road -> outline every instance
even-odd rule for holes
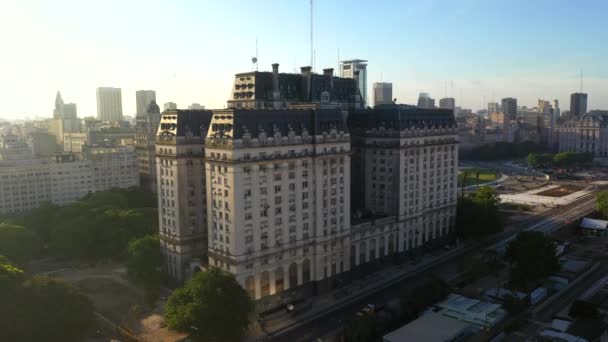
[[[452,279],[462,272],[462,261],[471,255],[477,254],[480,248],[469,249],[463,249],[461,254],[455,255],[446,260],[440,260],[436,263],[420,271],[413,271],[399,281],[380,291],[375,291],[364,294],[358,299],[342,307],[330,307],[322,314],[289,327],[273,335],[272,341],[310,341],[338,330],[342,323],[348,320],[367,303],[382,304],[399,297],[407,290],[423,284],[427,277],[440,275],[445,279]],[[595,201],[594,196],[586,196],[566,206],[549,210],[539,218],[532,219],[520,229],[535,231],[541,231],[547,233],[558,228],[566,221],[575,219],[593,210]],[[518,230],[502,234],[499,238],[489,245],[503,250],[510,241],[515,238]]]

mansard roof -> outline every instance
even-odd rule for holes
[[[180,137],[188,135],[203,137],[205,137],[211,120],[212,114],[211,110],[169,110],[162,113],[157,135],[170,135]]]
[[[332,130],[346,132],[347,129],[344,112],[338,109],[314,108],[304,108],[300,109],[240,109],[218,110],[213,111],[213,117],[208,135],[209,138],[220,136],[235,139],[242,139],[247,136],[257,138],[262,134],[271,137],[278,133],[282,136],[287,136],[291,133],[297,135],[315,135]]]
[[[403,130],[421,128],[456,128],[456,123],[452,109],[430,109],[407,105],[396,105],[390,104],[373,107],[375,108],[356,112],[349,117],[349,125],[351,128],[368,129],[381,128]]]

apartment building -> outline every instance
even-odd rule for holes
[[[47,201],[61,206],[73,203],[89,193],[117,188],[127,188],[140,185],[135,154],[132,147],[122,147],[120,148],[92,148],[81,154],[66,153],[50,158],[11,160],[0,161],[0,213],[24,212],[35,208]]]

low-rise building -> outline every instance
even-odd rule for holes
[[[479,330],[479,329],[472,325],[463,321],[452,319],[436,313],[430,312],[422,316],[402,327],[389,333],[383,337],[383,342],[423,341],[426,342],[449,342],[464,341]]]

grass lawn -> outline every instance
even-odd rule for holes
[[[494,181],[497,179],[497,174],[490,170],[485,170],[467,169],[459,172],[458,180],[459,186],[462,186],[462,179],[465,170],[467,174],[466,175],[465,186],[477,185],[477,174],[476,176],[477,171],[480,171],[479,178],[479,185],[486,183]]]

